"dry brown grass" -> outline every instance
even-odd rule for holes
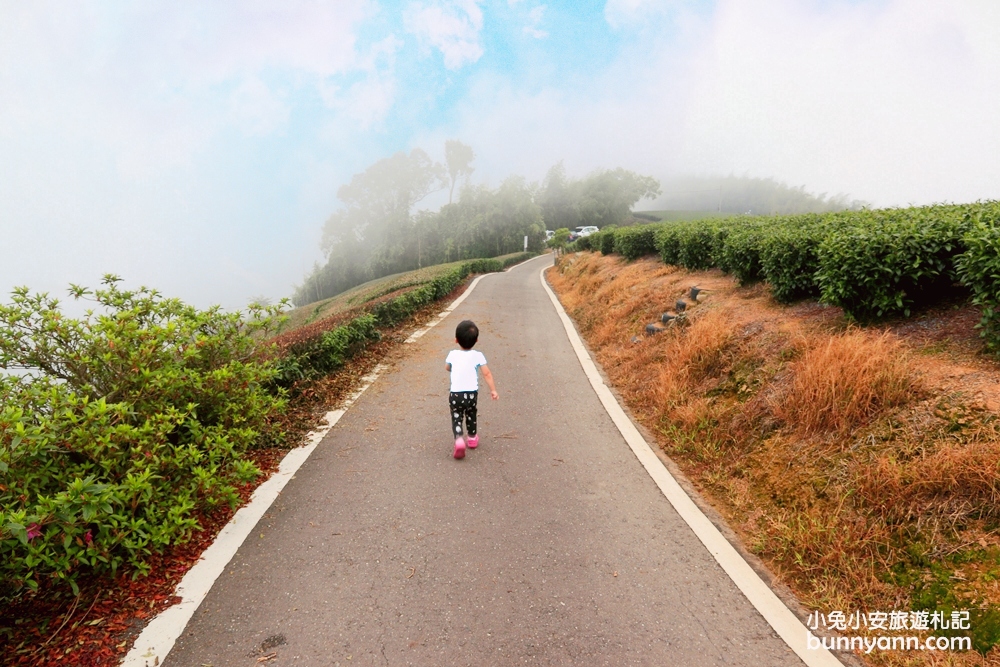
[[[858,329],[851,329],[839,335],[813,337],[810,347],[792,367],[793,377],[789,390],[775,410],[776,416],[804,433],[835,431],[842,433],[862,426],[884,409],[901,405],[913,396],[916,385],[909,352],[892,333],[872,333]]]
[[[973,421],[968,427],[939,434],[911,457],[903,456],[897,451],[883,451],[868,465],[858,471],[857,486],[860,495],[874,505],[878,504],[887,519],[895,521],[934,518],[952,526],[973,517],[988,519],[1000,519],[1000,434],[995,418],[988,417],[983,421]],[[879,503],[882,498],[893,498],[892,504]]]
[[[954,570],[955,595],[971,604],[1000,604],[1000,564],[985,566],[973,556],[953,559],[974,549],[1000,549],[1000,425],[990,409],[965,407],[958,379],[945,386],[938,379],[975,376],[977,392],[1000,379],[998,366],[964,359],[962,368],[952,368],[948,349],[940,355],[913,353],[904,333],[848,328],[838,310],[804,303],[787,309],[772,302],[765,288],[741,289],[719,272],[685,273],[648,259],[625,264],[618,258],[584,253],[567,256],[546,276],[634,416],[659,437],[660,444],[725,517],[750,548],[813,609],[909,609],[912,584],[887,576],[890,571],[916,572],[919,581],[930,561]],[[690,308],[687,326],[673,327],[653,336],[644,335],[645,324],[655,321],[695,284],[711,290],[706,301]],[[992,664],[1000,660],[996,648],[985,659],[977,654],[940,656],[881,654],[864,658],[873,665]]]

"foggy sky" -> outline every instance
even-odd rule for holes
[[[0,299],[20,284],[62,295],[69,281],[94,286],[103,272],[120,273],[130,285],[147,284],[201,306],[241,307],[253,296],[282,297],[321,258],[318,243],[322,223],[337,206],[336,189],[353,174],[393,152],[419,146],[441,160],[444,139],[459,138],[477,151],[473,181],[495,184],[513,172],[538,180],[560,158],[571,176],[617,165],[661,178],[683,173],[769,176],[817,193],[844,194],[882,206],[1000,198],[1000,3],[946,0],[720,0],[712,2],[621,0],[589,3],[524,0],[420,0],[403,2],[290,0],[190,3],[30,2],[0,0]]]

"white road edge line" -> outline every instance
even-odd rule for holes
[[[146,626],[121,664],[124,667],[152,667],[162,662],[213,585],[249,534],[323,438],[345,413],[348,408],[370,387],[386,367],[380,364],[362,378],[362,386],[350,396],[340,408],[327,413],[325,417],[327,424],[311,432],[307,437],[307,444],[289,451],[282,460],[278,471],[256,489],[247,505],[239,509],[204,552],[199,560],[185,575],[176,587],[175,595],[182,598],[180,602],[164,610]]]
[[[425,327],[416,331],[407,338],[404,343],[409,344],[414,342],[424,335],[432,328],[438,324],[454,311],[471,293],[478,283],[485,277],[491,274],[484,274],[476,277],[465,291],[450,305],[438,315],[438,317]]]
[[[456,309],[471,293],[480,280],[490,275],[496,275],[492,273],[479,275],[472,281],[467,290],[443,311],[438,316],[438,317],[425,327],[416,331],[403,342],[407,344],[413,343],[442,321]],[[503,270],[504,273],[508,272],[515,268],[540,257],[547,256],[542,254],[511,266]]]
[[[766,584],[686,493],[656,455],[628,417],[604,382],[573,324],[545,279],[545,271],[550,267],[544,267],[539,274],[541,282],[559,316],[586,375],[604,407],[633,452],[666,498],[703,544],[726,573],[773,629],[808,667],[842,667],[842,663],[826,648],[810,649],[806,645],[809,631]]]
[[[199,560],[185,575],[176,587],[174,595],[181,598],[180,602],[164,610],[146,625],[121,663],[121,667],[155,667],[164,661],[195,612],[246,538],[320,442],[351,406],[374,382],[387,367],[379,363],[368,375],[363,377],[361,387],[349,396],[341,408],[328,412],[325,417],[327,424],[311,432],[306,438],[307,444],[289,451],[281,461],[278,471],[256,489],[247,505],[239,509],[204,552]],[[405,342],[412,343],[456,309],[471,293],[480,280],[488,274],[476,277],[468,288],[429,325],[410,336]]]

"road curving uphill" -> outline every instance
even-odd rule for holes
[[[341,665],[797,665],[804,664],[732,580],[643,467],[595,391],[538,274],[552,260],[544,256],[482,279],[464,302],[412,344],[409,355],[382,375],[339,421],[296,474],[217,581],[165,661],[165,665],[242,665],[266,657],[268,664]],[[485,354],[502,398],[479,403],[480,446],[458,462],[452,458],[444,357],[454,346],[454,326],[471,318],[482,330],[476,348]]]

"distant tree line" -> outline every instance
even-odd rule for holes
[[[726,176],[678,176],[664,181],[662,194],[645,208],[653,210],[716,212],[731,215],[785,215],[805,213],[822,213],[846,210],[859,210],[870,205],[866,202],[851,199],[847,194],[829,195],[825,193],[815,195],[806,191],[804,186],[794,187],[770,178],[758,178],[732,175]]]
[[[444,147],[445,164],[437,163],[420,147],[377,161],[340,188],[337,195],[343,206],[325,222],[321,244],[326,261],[316,264],[292,296],[297,306],[325,299],[372,279],[439,263],[497,256],[522,250],[525,235],[531,251],[543,249],[546,231],[588,225],[602,228],[636,222],[631,210],[641,199],[654,200],[645,207],[652,210],[770,215],[859,209],[866,204],[843,196],[814,195],[771,179],[743,177],[676,177],[662,189],[658,180],[623,169],[599,170],[579,179],[569,178],[561,161],[550,169],[541,183],[530,183],[520,176],[510,176],[495,188],[470,183],[475,157],[474,149],[456,140],[447,140]],[[431,193],[445,189],[449,202],[436,211],[415,211],[415,206]]]
[[[622,169],[600,170],[582,179],[568,179],[561,163],[551,168],[542,184],[529,183],[521,176],[510,176],[496,188],[469,183],[475,157],[472,147],[451,139],[445,143],[445,164],[435,163],[425,151],[416,147],[408,154],[401,152],[374,163],[337,191],[343,206],[325,222],[321,243],[326,263],[317,264],[294,293],[293,300],[298,306],[327,298],[371,279],[440,263],[476,258],[493,257],[522,250],[527,236],[529,250],[541,251],[545,240],[545,230],[584,225],[604,226],[623,223],[638,200],[657,196],[660,191],[657,180]],[[414,211],[415,205],[431,193],[447,188],[450,202],[436,211]]]

